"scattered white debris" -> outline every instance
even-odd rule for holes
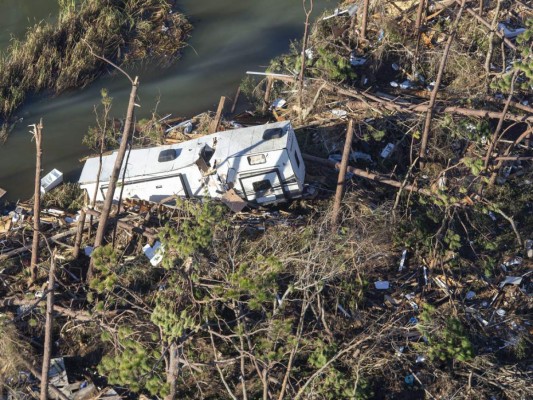
[[[150,261],[151,265],[155,267],[159,265],[162,261],[163,260],[164,248],[159,241],[156,241],[153,247],[148,244],[143,247],[143,251],[145,255]]]
[[[390,83],[390,87],[391,86],[396,88],[397,87],[399,87],[399,86],[398,82],[394,81],[391,81]]]
[[[353,51],[350,55],[350,64],[353,66],[361,66],[365,64],[367,60],[367,58],[363,57],[356,56],[356,55]]]
[[[446,188],[447,180],[445,173],[438,179],[438,186],[440,190],[444,190]]]
[[[506,311],[502,309],[498,309],[497,311],[496,309],[496,314],[501,317],[504,317],[506,315]]]
[[[314,52],[312,48],[310,48],[305,50],[305,54],[308,60],[313,60],[314,58]]]
[[[341,118],[347,116],[347,111],[340,109],[335,109],[331,110],[331,113],[336,116]]]
[[[351,315],[339,304],[338,303],[337,307],[339,310],[340,311],[346,316],[344,317],[351,318]]]
[[[408,89],[412,89],[414,86],[413,82],[409,80],[405,80],[399,85],[401,89],[407,90]]]
[[[499,286],[501,288],[508,284],[513,285],[520,285],[522,281],[522,277],[507,276],[504,281],[501,282]]]
[[[90,246],[86,246],[84,249],[84,254],[89,257],[91,256],[94,250],[94,247]]]
[[[399,269],[400,273],[405,268],[405,264],[407,253],[407,249],[404,249],[402,253],[402,256],[400,262]]]
[[[381,290],[385,290],[389,289],[390,285],[389,281],[376,281],[375,283],[374,281],[375,287],[376,289]]]
[[[533,258],[533,240],[529,239],[525,241],[525,248],[527,253],[527,257],[529,258]]]
[[[418,355],[415,362],[418,363],[422,363],[426,361],[426,357],[424,356]]]
[[[392,70],[398,71],[400,70],[400,66],[396,63],[394,63],[390,66],[394,69]]]
[[[392,143],[388,143],[385,147],[381,152],[380,154],[381,158],[385,159],[389,157],[392,152],[394,151],[395,147],[396,146]]]
[[[286,100],[282,98],[277,98],[279,99],[274,100],[271,106],[271,108],[276,109],[282,109],[287,103],[287,101]]]

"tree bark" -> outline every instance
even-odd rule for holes
[[[79,257],[80,250],[85,224],[86,214],[85,209],[81,209],[80,216],[77,225],[77,229],[73,254],[74,259],[78,259]]]
[[[34,209],[33,232],[32,253],[30,269],[31,274],[30,281],[33,284],[37,278],[37,266],[39,254],[40,212],[41,191],[40,187],[41,183],[41,167],[42,145],[41,147],[42,139],[42,118],[39,123],[33,126],[33,136],[35,140],[36,148],[36,162],[34,196]]]
[[[509,95],[504,107],[501,117],[498,122],[498,124],[493,134],[485,157],[484,164],[485,170],[488,166],[490,161],[491,154],[498,139],[499,134],[503,126],[504,119],[510,105],[512,98],[514,90],[514,84],[518,74],[518,69],[513,75],[511,82],[511,86]]]
[[[420,30],[422,23],[422,17],[425,6],[425,0],[420,0],[419,3],[417,11],[417,13],[415,25],[415,29],[418,35],[420,34]]]
[[[501,0],[497,0],[497,5],[492,23],[492,27],[489,36],[489,46],[486,57],[485,62],[485,71],[487,75],[487,82],[488,80],[488,76],[490,72],[490,64],[492,57],[494,46],[494,36],[497,29],[498,21],[499,14],[501,6]],[[480,0],[480,16],[482,9],[482,0]],[[505,69],[505,64],[502,68]],[[488,90],[488,83],[487,88]]]
[[[303,96],[304,78],[306,63],[306,51],[308,42],[309,28],[309,22],[310,16],[313,10],[313,0],[310,0],[310,7],[311,8],[307,9],[306,4],[307,0],[302,0],[303,7],[305,15],[306,15],[304,33],[302,46],[301,61],[301,67],[299,77],[298,100],[299,109],[300,115],[300,120],[303,120]]]
[[[338,225],[339,215],[345,183],[346,171],[347,170],[353,136],[353,121],[354,120],[350,119],[348,124],[347,131],[343,153],[339,173],[338,180],[334,202],[333,208],[332,219],[332,229],[334,233]]]
[[[361,37],[366,40],[366,34],[368,21],[368,17],[369,1],[371,0],[364,0],[363,7],[362,17],[361,30]]]
[[[42,377],[41,381],[40,400],[48,400],[48,392],[49,374],[50,362],[52,351],[52,340],[53,318],[54,297],[55,269],[55,250],[51,256],[51,261],[49,273],[46,312],[45,337],[44,342],[44,349],[41,378]]]
[[[138,77],[136,77],[132,84],[126,119],[121,142],[114,165],[112,173],[109,179],[109,185],[104,202],[100,219],[96,234],[94,245],[95,249],[102,245],[113,202],[113,198],[121,168],[123,163],[127,146],[130,136],[136,95],[138,86],[139,86]],[[91,261],[87,276],[87,280],[91,279],[94,272],[94,264],[91,258]]]
[[[465,6],[466,0],[462,0],[461,7],[457,15],[445,48],[437,76],[435,86],[431,94],[424,126],[424,130],[422,136],[421,146],[419,154],[420,162],[420,167],[423,168],[425,163],[427,147],[433,114],[433,110],[436,100],[439,87],[441,83],[451,45],[456,34],[458,24]]]

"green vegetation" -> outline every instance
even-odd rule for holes
[[[57,24],[42,22],[29,29],[24,40],[14,40],[7,51],[0,55],[0,120],[6,121],[29,95],[45,92],[60,93],[66,90],[85,86],[110,69],[108,64],[91,53],[121,65],[149,59],[167,63],[176,58],[191,27],[182,15],[173,11],[168,0],[91,0],[69,1],[60,1],[60,14]]]

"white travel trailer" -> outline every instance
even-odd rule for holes
[[[304,188],[305,168],[295,134],[290,122],[279,122],[264,125],[225,131],[205,136],[179,144],[132,150],[127,159],[127,165],[123,165],[114,199],[117,200],[123,190],[122,198],[134,198],[156,202],[172,196],[222,198],[230,189],[246,202],[258,204],[277,203],[300,197]],[[86,189],[91,200],[95,197],[100,201],[104,199],[117,153],[103,157],[99,184],[97,189],[96,184],[99,165],[99,157],[87,159],[79,181],[82,188]],[[124,185],[120,184],[124,175]]]

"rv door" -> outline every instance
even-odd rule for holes
[[[247,201],[254,201],[260,204],[275,202],[280,196],[284,197],[284,193],[279,174],[277,170],[267,172],[248,176],[240,177],[241,186]]]

